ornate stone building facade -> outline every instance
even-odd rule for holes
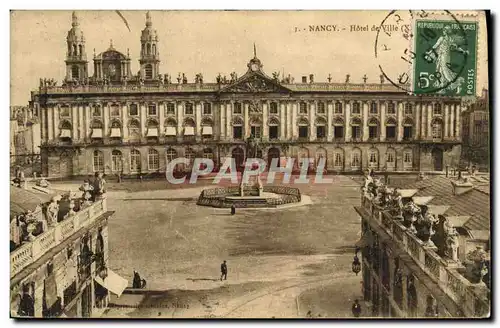
[[[480,166],[477,168],[489,170],[490,164],[490,137],[489,118],[490,114],[489,107],[489,96],[487,90],[483,90],[482,97],[468,107],[462,114],[462,125],[463,145],[462,154],[464,159],[469,166],[473,165]]]
[[[440,171],[447,165],[458,163],[460,153],[461,131],[460,125],[461,105],[459,99],[428,96],[411,96],[382,80],[378,83],[351,83],[348,76],[345,83],[315,82],[313,76],[303,78],[301,83],[295,83],[290,76],[279,78],[279,74],[266,75],[255,51],[244,74],[239,78],[234,71],[229,78],[218,76],[215,83],[205,81],[201,72],[191,81],[182,73],[172,80],[172,76],[160,74],[159,40],[148,12],[145,27],[141,34],[140,70],[134,76],[131,72],[131,58],[110,46],[106,51],[94,56],[94,76],[88,77],[85,39],[75,14],[67,39],[68,50],[66,59],[67,75],[61,87],[52,80],[41,80],[39,90],[32,92],[32,106],[41,113],[43,174],[50,176],[65,176],[86,175],[98,171],[106,173],[141,174],[164,172],[168,162],[177,157],[204,157],[213,159],[216,166],[227,157],[234,157],[238,164],[244,161],[246,153],[246,139],[251,135],[260,140],[259,156],[268,161],[273,158],[286,157],[325,158],[328,171],[347,172],[359,172],[366,168],[391,171]]]

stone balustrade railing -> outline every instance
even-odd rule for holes
[[[71,216],[53,226],[48,228],[45,232],[38,236],[32,241],[24,244],[10,253],[11,263],[11,278],[23,270],[27,266],[31,264],[40,258],[48,251],[62,242],[80,229],[92,223],[93,221],[107,210],[106,203],[106,199],[101,199],[82,209]]]
[[[372,219],[380,224],[384,231],[397,241],[401,247],[410,255],[417,265],[423,269],[462,309],[467,317],[480,316],[485,316],[488,312],[490,308],[487,301],[481,296],[478,290],[484,291],[487,287],[482,285],[474,284],[464,277],[457,269],[462,267],[459,263],[443,259],[436,252],[437,248],[428,246],[406,228],[400,220],[394,219],[390,213],[377,204],[374,204],[371,199],[363,196],[362,203],[362,207],[370,213]]]

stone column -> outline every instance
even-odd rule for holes
[[[53,107],[53,134],[54,138],[56,138],[58,137],[60,132],[59,125],[60,124],[59,115],[60,115],[59,106],[57,106],[57,105]]]
[[[72,139],[74,140],[78,140],[79,138],[79,127],[77,119],[78,114],[77,109],[78,111],[78,104],[71,104],[70,108],[71,116],[72,128],[73,126],[72,133]]]
[[[330,142],[333,140],[333,103],[332,101],[328,101],[327,104],[327,141]]]
[[[269,101],[265,100],[262,105],[262,136],[264,140],[267,140],[269,136],[268,121],[268,108],[269,110],[268,102]]]
[[[196,128],[195,135],[197,136],[201,136],[201,126],[202,108],[202,103],[200,102],[196,102],[195,105],[195,116]]]
[[[380,141],[385,141],[386,137],[385,120],[386,120],[385,117],[387,105],[387,102],[381,102],[379,103],[380,107],[380,123],[379,127],[380,129],[379,133],[380,137]],[[379,161],[380,163],[380,158]]]
[[[433,112],[433,107],[434,103],[430,103],[432,104],[428,104],[427,109],[427,137],[431,139],[432,139],[432,125],[431,127]]]
[[[54,132],[53,123],[54,125],[53,117],[54,113],[53,115],[54,110],[52,105],[50,105],[46,108],[47,112],[47,123],[48,133],[47,140],[52,141],[50,140],[54,140]]]
[[[450,135],[451,139],[455,139],[455,118],[456,104],[452,104],[451,106],[450,123]]]
[[[420,136],[420,110],[421,112],[420,104],[416,103],[415,105],[414,103],[415,109],[415,122],[414,127],[415,125],[414,132],[414,139],[418,139]]]
[[[296,139],[298,136],[297,114],[298,112],[298,102],[294,102],[291,106],[292,106],[292,118],[291,122],[292,130],[292,139]]]
[[[234,103],[230,102],[226,102],[225,104],[226,112],[225,121],[226,119],[226,138],[228,139],[232,139],[233,137],[232,124],[231,125],[232,119],[232,112],[234,109]]]
[[[160,132],[159,130],[159,135],[162,136],[165,134],[165,129],[164,125],[165,117],[166,103],[162,101],[158,103],[158,112],[159,122],[159,126]]]
[[[78,124],[79,136],[78,138],[83,141],[85,137],[84,117],[85,105],[86,104],[80,103],[78,106]]]
[[[397,140],[398,142],[402,141],[403,137],[403,122],[404,110],[404,106],[402,101],[398,101],[397,106]]]
[[[140,131],[141,138],[145,137],[147,132],[146,121],[147,120],[146,115],[147,109],[146,104],[141,102],[141,103],[138,104],[139,107],[140,123],[141,128]]]
[[[420,135],[421,139],[426,139],[427,133],[427,109],[427,104],[421,102],[420,110],[421,112],[421,126],[420,124],[421,133]]]
[[[345,142],[349,142],[351,140],[351,136],[350,121],[351,120],[350,116],[351,108],[351,102],[349,101],[343,101],[343,105],[345,113],[344,132],[345,138]]]
[[[450,108],[450,104],[446,103],[445,105],[444,103],[444,113],[443,117],[444,133],[444,138],[449,138],[450,128],[450,122],[449,117],[450,119],[450,112],[449,114]]]
[[[46,108],[41,108],[40,106],[39,113],[40,117],[41,135],[41,140],[42,142],[47,141],[46,128],[47,124],[46,119]]]
[[[244,138],[245,140],[250,136],[250,132],[249,115],[249,105],[246,101],[244,104],[244,127],[243,125]]]
[[[225,107],[224,103],[221,101],[219,101],[217,105],[219,110],[219,125],[220,129],[219,130],[220,140],[224,140],[226,136],[226,124],[225,117],[226,119]]]
[[[280,113],[279,118],[280,116],[279,138],[280,140],[288,139],[288,131],[286,123],[287,122],[286,113],[286,105],[283,101],[279,102]]]
[[[315,102],[311,102],[309,106],[309,141],[313,141],[316,140],[316,128],[315,119],[316,115],[315,114],[316,108],[316,104]]]
[[[92,106],[90,105],[93,105],[89,103],[87,104],[86,104],[84,113],[84,139],[88,139],[90,128],[91,116]]]
[[[456,104],[456,112],[455,116],[456,120],[455,135],[456,140],[460,140],[459,141],[463,138],[461,138],[462,133],[461,126],[461,113],[462,109],[460,104]]]
[[[121,113],[122,117],[122,135],[124,140],[127,140],[128,138],[128,119],[127,121],[128,113],[129,103],[122,103],[122,109]],[[163,124],[163,122],[160,122],[160,124]]]
[[[106,137],[107,136],[108,128],[110,117],[110,102],[103,104],[103,108],[102,106],[103,112],[103,132],[102,130],[103,137]],[[141,125],[141,127],[145,124],[144,121],[143,122]],[[142,114],[142,109],[141,112]]]
[[[177,124],[177,137],[182,136],[183,130],[182,131],[183,127],[184,107],[184,103],[181,101],[179,101],[174,104],[176,104]]]
[[[286,108],[285,112],[286,118],[287,132],[287,136],[288,140],[292,140],[293,138],[293,125],[294,127],[293,118],[293,102],[289,101],[287,101],[286,104]]]
[[[363,115],[362,120],[362,139],[363,141],[367,141],[369,137],[368,120],[368,110],[369,105],[367,101],[362,101],[362,111]]]

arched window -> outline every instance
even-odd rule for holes
[[[270,140],[274,140],[279,138],[279,122],[277,118],[273,117],[272,116],[269,120],[269,138]]]
[[[379,135],[379,130],[378,125],[379,127],[378,120],[375,118],[371,118],[368,123],[369,133],[369,139],[372,140],[378,139]]]
[[[70,122],[66,120],[64,120],[61,125],[61,131],[60,138],[65,139],[70,139],[71,137],[71,135],[72,127]]]
[[[157,138],[158,136],[158,130],[159,124],[157,120],[155,119],[149,119],[147,122],[147,137],[150,138]]]
[[[153,77],[153,69],[151,64],[147,64],[145,67],[145,78],[148,79],[152,79]]]
[[[185,152],[185,157],[188,161],[187,167],[190,168],[192,167],[194,159],[195,159],[195,153],[191,148],[187,148]]]
[[[441,140],[443,136],[442,121],[439,119],[434,119],[432,122],[432,138],[435,140]]]
[[[396,120],[392,117],[391,117],[386,120],[386,139],[388,140],[392,140],[396,139]]]
[[[261,138],[262,132],[262,121],[261,123],[260,119],[252,119],[250,123],[250,128],[251,136],[255,138]]]
[[[232,124],[233,126],[233,138],[237,140],[239,140],[243,139],[243,120],[239,117],[235,117]]]
[[[148,150],[148,170],[159,170],[159,154],[157,150],[151,148],[151,149]]]
[[[144,56],[145,52],[145,45],[143,42],[141,45],[141,52]]]
[[[98,150],[95,150],[93,153],[93,171],[96,172],[104,172],[104,156],[102,152]]]
[[[305,165],[308,165],[307,159],[308,161],[309,157],[309,152],[307,148],[303,148],[303,147],[298,150],[297,158],[298,162],[298,167],[301,168]]]
[[[354,148],[351,153],[351,170],[360,170],[362,162],[361,161],[361,150],[358,148]]]
[[[360,140],[362,136],[361,129],[361,120],[357,117],[356,117],[351,120],[351,135],[353,140]]]
[[[338,140],[342,140],[344,137],[344,122],[341,117],[336,117],[333,122],[334,128],[334,139],[340,141]]]
[[[112,171],[115,172],[121,172],[123,169],[122,163],[123,159],[121,151],[117,150],[113,150],[112,153]]]
[[[150,55],[151,53],[151,44],[149,43],[148,42],[146,47],[147,51],[147,55]]]
[[[316,120],[316,138],[321,140],[322,139],[326,138],[326,127],[327,123],[325,119],[322,117],[318,117]]]
[[[403,150],[403,166],[405,170],[411,169],[413,166],[413,153],[412,149],[408,148]]]
[[[343,169],[343,165],[344,159],[343,160],[344,155],[344,151],[342,149],[338,148],[336,150],[335,148],[333,155],[334,155],[333,158],[334,164],[333,162],[334,169],[338,170],[342,170]]]
[[[305,117],[303,117],[298,120],[299,138],[300,139],[307,139],[309,136],[309,123]]]
[[[316,151],[316,156],[315,161],[316,167],[320,166],[321,164],[324,169],[327,167],[327,151],[323,148],[318,148]]]
[[[403,140],[411,140],[413,137],[413,120],[409,117],[405,119],[403,123]]]
[[[81,45],[78,46],[79,50],[79,55],[82,56],[83,54],[83,46]]]
[[[396,156],[395,149],[392,148],[388,148],[386,152],[386,169],[389,171],[394,171],[395,167],[395,160]]]
[[[152,54],[155,55],[156,55],[156,46],[154,43],[152,46]]]
[[[77,54],[77,45],[75,44],[73,44],[73,55],[76,56]]]
[[[71,69],[72,79],[79,79],[79,67],[76,65],[72,65]]]
[[[129,123],[129,137],[132,139],[136,139],[141,137],[140,134],[140,124],[138,120],[134,119],[132,119]]]
[[[378,150],[374,148],[373,148],[369,150],[368,155],[368,167],[373,169],[377,169],[378,168],[379,156]]]
[[[98,119],[94,119],[91,124],[92,132],[93,133],[91,135],[92,139],[102,139],[103,137],[103,123]]]
[[[166,137],[175,138],[177,135],[177,124],[176,120],[172,118],[168,118],[165,122],[165,135]]]
[[[130,153],[130,171],[134,173],[142,171],[141,170],[141,156],[140,151],[136,149],[132,149]]]
[[[166,150],[166,158],[168,164],[170,162],[177,158],[177,153],[174,149],[170,148]]]
[[[111,132],[110,137],[115,138],[121,138],[121,123],[119,120],[115,119],[116,120],[111,121]]]

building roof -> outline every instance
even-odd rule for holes
[[[50,202],[54,195],[52,194],[47,194],[35,191],[36,190],[27,190],[22,188],[11,186],[10,189],[10,208],[11,212],[10,214],[11,218],[17,215],[25,213],[28,211],[35,211],[36,207],[44,203]]]
[[[444,213],[445,216],[455,217],[466,216],[471,217],[465,222],[461,222],[461,225],[468,230],[490,230],[490,204],[489,185],[485,185],[485,181],[489,181],[489,177],[478,177],[473,180],[470,177],[469,179],[473,184],[481,182],[480,186],[474,187],[470,190],[460,195],[454,195],[451,183],[452,179],[442,176],[437,176],[410,184],[406,184],[400,187],[407,189],[419,189],[415,196],[419,197],[434,196],[427,204],[429,205],[450,206]],[[483,191],[487,188],[488,192]]]

